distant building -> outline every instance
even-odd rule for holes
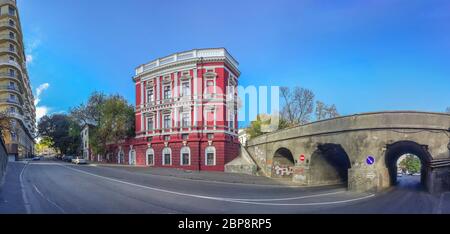
[[[96,127],[92,124],[86,124],[82,127],[81,136],[82,147],[83,157],[85,159],[94,161],[94,159],[92,155],[90,143],[89,139],[90,131]]]
[[[237,87],[240,74],[237,61],[223,48],[216,49],[202,49],[183,52],[164,57],[138,67],[134,78],[136,93],[136,138],[127,140],[118,146],[113,147],[111,156],[120,164],[139,165],[159,167],[178,168],[190,170],[224,171],[224,165],[239,156],[239,147],[237,117]]]
[[[9,156],[22,158],[34,156],[34,141],[36,114],[35,106],[29,78],[27,73],[26,60],[22,31],[19,14],[15,0],[0,0],[0,111],[8,113],[12,118],[12,130],[4,132],[4,140]]]

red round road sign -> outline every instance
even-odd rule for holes
[[[300,158],[301,161],[305,161],[305,155],[301,155]]]

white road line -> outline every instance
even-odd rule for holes
[[[31,207],[25,192],[25,187],[23,181],[23,176],[24,172],[28,165],[29,164],[25,164],[25,165],[22,170],[19,176],[19,179],[21,188],[22,196],[24,203],[24,204],[26,211],[27,214],[31,214]]]
[[[188,181],[194,181],[202,183],[217,184],[235,185],[238,186],[259,187],[265,187],[286,188],[305,188],[305,187],[293,185],[274,185],[266,184],[268,185],[262,184],[258,184],[236,183],[229,182],[215,181],[211,181],[196,179],[181,178],[176,176],[159,175],[151,174],[146,174],[142,173],[140,174],[155,177],[171,178],[172,179]],[[34,163],[33,165],[63,165],[65,164],[57,163]],[[102,166],[91,165],[88,165],[92,167],[105,168],[111,169],[114,167]],[[310,186],[310,188],[317,187],[323,187],[323,185],[318,185],[320,186]]]
[[[325,193],[321,194],[317,194],[305,196],[297,197],[285,198],[267,199],[241,199],[229,198],[229,199],[237,201],[257,202],[270,201],[283,201],[294,200],[298,200],[308,198],[322,197],[327,196],[339,194],[345,193],[345,191],[338,191],[340,192]]]
[[[290,204],[268,203],[263,203],[246,201],[229,198],[212,197],[208,196],[197,195],[177,192],[168,190],[151,187],[132,183],[106,177],[94,174],[80,170],[68,167],[64,165],[59,165],[65,168],[71,170],[84,174],[111,181],[128,185],[160,192],[176,195],[196,198],[212,200],[228,202],[232,203],[251,204],[255,205],[274,206],[311,206],[326,205],[346,203],[370,198],[376,195],[371,195],[359,198],[347,200],[330,202],[314,203],[308,203]]]
[[[37,187],[36,185],[33,185],[34,188],[37,193],[48,202],[57,208],[64,214],[66,214],[65,210],[54,202],[45,196],[44,195]]]

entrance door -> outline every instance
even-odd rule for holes
[[[134,150],[133,149],[130,153],[130,157],[129,159],[130,165],[136,165],[136,151]]]

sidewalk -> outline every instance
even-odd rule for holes
[[[113,168],[127,171],[137,173],[161,176],[174,177],[185,179],[204,181],[210,181],[222,183],[247,184],[255,185],[270,186],[277,186],[284,187],[288,186],[301,187],[286,179],[276,179],[264,177],[241,174],[227,173],[221,172],[199,171],[188,171],[179,169],[163,168],[148,167],[138,166],[133,166],[112,164],[96,163],[91,163],[90,166],[103,167]]]

